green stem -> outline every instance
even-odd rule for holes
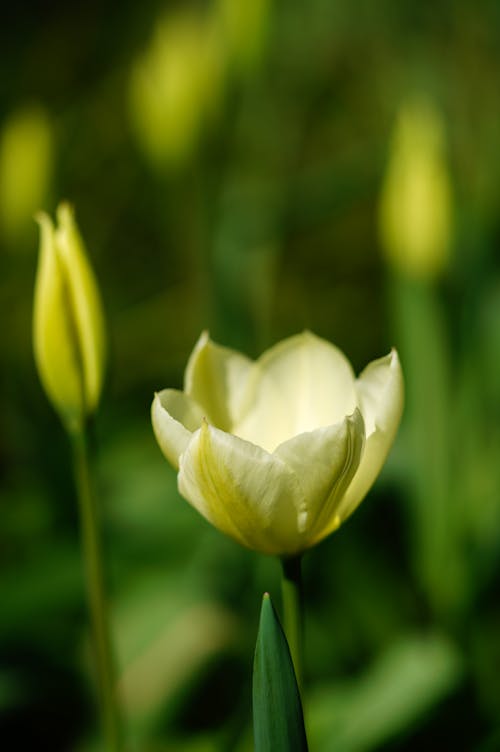
[[[101,718],[107,752],[119,752],[121,748],[121,738],[112,652],[103,575],[102,556],[99,532],[96,500],[92,489],[88,445],[88,435],[85,429],[72,435],[75,478],[80,510],[81,530],[91,625],[92,643],[97,673]]]
[[[301,571],[301,556],[296,556],[282,559],[282,592],[284,616],[284,628],[294,665],[298,686],[301,691],[303,680],[303,593]]]

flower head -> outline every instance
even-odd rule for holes
[[[255,361],[212,342],[206,333],[201,336],[189,360],[185,375],[184,392],[168,389],[156,394],[152,407],[152,421],[156,438],[165,456],[178,470],[179,492],[216,527],[250,549],[282,556],[297,554],[319,542],[337,528],[353,512],[369,490],[384,463],[396,433],[403,406],[403,379],[396,351],[369,364],[356,380],[349,362],[338,348],[306,331],[276,344]]]
[[[54,159],[54,139],[53,126],[46,110],[39,106],[21,106],[9,115],[0,133],[0,226],[2,231],[13,244],[22,236],[26,227],[31,228],[33,213],[46,199],[51,183]]]
[[[411,278],[433,281],[448,265],[451,244],[452,224],[452,194],[450,177],[445,158],[445,136],[443,124],[435,107],[428,100],[414,100],[406,101],[400,110],[394,133],[389,162],[384,180],[379,211],[381,242],[388,262],[398,271]]]
[[[41,229],[40,254],[36,279],[33,320],[33,336],[35,360],[41,381],[49,399],[70,431],[80,430],[85,417],[95,410],[100,396],[104,371],[105,337],[102,307],[98,287],[87,258],[84,246],[76,225],[71,207],[66,204],[60,204],[57,214],[58,223],[56,229],[47,213],[40,213],[37,218]]]
[[[139,144],[155,167],[181,168],[188,162],[208,125],[217,113],[222,90],[223,78],[222,54],[213,25],[200,14],[187,8],[182,8],[159,19],[148,47],[133,64],[130,81],[130,113]]]

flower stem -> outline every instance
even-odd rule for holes
[[[97,674],[102,728],[107,752],[119,752],[121,748],[121,733],[117,705],[114,668],[111,650],[111,643],[103,575],[102,557],[96,500],[92,486],[90,468],[87,430],[84,428],[72,435],[72,442],[75,478],[79,504],[83,553],[91,627],[92,643]]]
[[[303,593],[301,571],[301,556],[282,558],[282,593],[284,616],[284,627],[294,666],[298,687],[302,690],[303,674]]]

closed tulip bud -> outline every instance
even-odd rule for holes
[[[37,218],[41,232],[40,252],[35,287],[33,331],[35,361],[42,384],[49,399],[69,431],[73,433],[82,430],[85,419],[97,408],[103,381],[105,353],[105,335],[103,314],[99,290],[70,206],[62,203],[57,210],[57,224],[55,228],[48,214],[40,213]]]
[[[383,249],[390,264],[399,271],[411,278],[432,280],[440,274],[448,262],[451,232],[451,183],[445,160],[444,130],[437,111],[427,102],[416,101],[409,103],[401,109],[395,129],[389,162],[382,191],[380,210],[380,230]]]
[[[11,241],[17,239],[27,227],[31,227],[33,214],[45,200],[50,187],[53,156],[53,138],[52,125],[46,112],[41,107],[24,107],[12,113],[5,123],[0,134],[0,224],[2,233]]]
[[[204,333],[196,346],[186,368],[184,391],[166,389],[155,396],[151,417],[156,438],[166,458],[178,469],[179,492],[212,524],[247,548],[284,557],[299,554],[335,531],[361,502],[382,468],[397,431],[403,404],[403,380],[397,353],[393,350],[390,354],[369,364],[357,379],[343,353],[333,345],[307,332],[280,342],[253,362],[240,353],[216,345]]]
[[[178,168],[184,166],[192,156],[207,124],[217,111],[221,92],[222,76],[222,58],[213,29],[206,23],[201,15],[190,11],[179,11],[160,20],[155,29],[154,35],[147,49],[133,64],[130,81],[130,108],[132,123],[140,145],[154,166],[158,168]]]
[[[270,24],[271,0],[254,0],[250,2],[234,2],[234,0],[217,0],[215,7],[215,15],[221,27],[222,35],[222,43],[225,48],[228,59],[227,63],[230,68],[234,66],[242,72],[252,72],[262,56]]]

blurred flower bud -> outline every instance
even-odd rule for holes
[[[224,43],[229,60],[235,64],[241,71],[251,71],[259,60],[265,41],[269,23],[270,7],[271,0],[254,0],[250,2],[240,2],[233,0],[218,0],[215,9],[217,18],[221,26]]]
[[[85,418],[94,411],[99,401],[104,373],[105,343],[104,322],[99,290],[70,206],[62,203],[57,210],[57,228],[46,213],[41,213],[37,216],[41,231],[40,253],[35,288],[33,331],[35,360],[41,381],[49,400],[60,415],[67,429],[72,432],[81,430]]]
[[[0,137],[0,222],[3,234],[10,240],[15,239],[31,224],[34,212],[45,202],[51,178],[53,142],[50,122],[44,110],[39,107],[22,108],[13,113],[4,124]]]
[[[452,221],[451,212],[451,184],[444,156],[444,135],[442,123],[436,110],[427,102],[418,100],[407,103],[400,110],[393,138],[388,166],[382,190],[379,218],[382,247],[390,264],[407,276],[420,279],[433,279],[440,274],[448,262]]]
[[[147,50],[133,65],[130,82],[130,102],[132,123],[141,146],[154,165],[160,167],[182,165],[193,153],[205,123],[216,110],[220,95],[222,64],[222,57],[213,28],[204,22],[202,17],[192,12],[180,12],[161,21],[156,27],[153,38]]]

